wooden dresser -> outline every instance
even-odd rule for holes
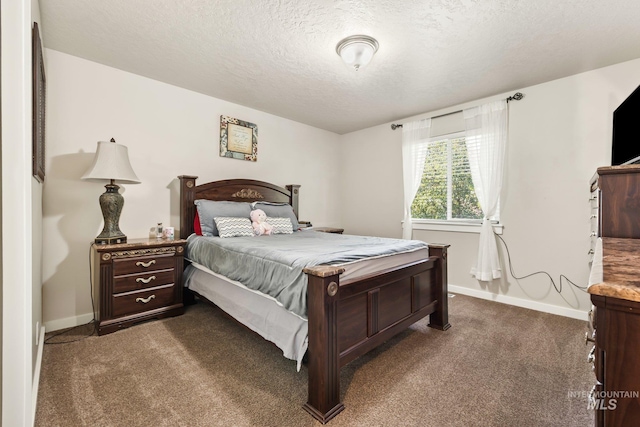
[[[627,238],[640,239],[640,165],[604,167],[599,168],[591,183],[591,200],[595,202],[596,212],[592,212],[592,218],[597,219],[597,235],[603,237]]]
[[[640,165],[599,168],[591,186],[592,196],[596,206],[592,216],[596,223],[592,236],[602,238],[602,258],[593,261],[602,265],[602,282],[592,284],[589,288],[593,305],[591,320],[593,332],[587,340],[594,340],[594,346],[588,358],[593,365],[596,382],[589,396],[589,406],[595,410],[595,426],[630,426],[640,425]]]
[[[183,268],[183,257],[186,240],[138,239],[122,244],[92,245],[92,280],[94,300],[97,309],[98,333],[103,335],[145,320],[179,315],[183,313],[182,289],[181,280]]]

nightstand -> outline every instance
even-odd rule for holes
[[[175,316],[183,313],[182,286],[183,257],[186,240],[180,239],[173,240],[155,239],[132,239],[126,243],[120,244],[92,245],[92,281],[94,300],[97,309],[98,335],[104,335],[148,319]]]
[[[341,228],[325,227],[313,227],[312,230],[320,232],[331,233],[338,234],[342,234],[345,230]]]

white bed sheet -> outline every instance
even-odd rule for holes
[[[203,296],[244,325],[275,345],[283,351],[284,357],[297,361],[297,370],[300,370],[302,359],[308,347],[308,321],[294,313],[287,310],[275,299],[262,293],[248,288],[239,282],[231,280],[197,263],[192,263],[185,272],[185,286]]]
[[[208,299],[241,323],[271,342],[283,351],[284,357],[297,361],[297,370],[300,370],[302,359],[308,347],[308,323],[306,319],[285,309],[277,300],[260,292],[248,288],[239,282],[231,280],[197,263],[192,263],[185,272],[185,286]],[[346,270],[340,277],[341,281],[352,280],[393,267],[428,258],[428,247],[389,255],[364,259],[340,265]]]

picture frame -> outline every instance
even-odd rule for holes
[[[244,121],[228,116],[220,115],[220,156],[225,157],[257,162],[258,128],[256,124]]]
[[[46,99],[46,82],[41,39],[39,32],[38,24],[34,22],[32,33],[32,121],[32,173],[39,183],[43,183],[45,178],[45,133]]]

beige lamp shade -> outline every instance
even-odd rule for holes
[[[116,143],[112,139],[112,142],[100,141],[97,144],[97,150],[92,164],[82,177],[81,179],[94,181],[113,180],[125,183],[136,184],[141,183],[132,168],[129,160],[127,147]]]

